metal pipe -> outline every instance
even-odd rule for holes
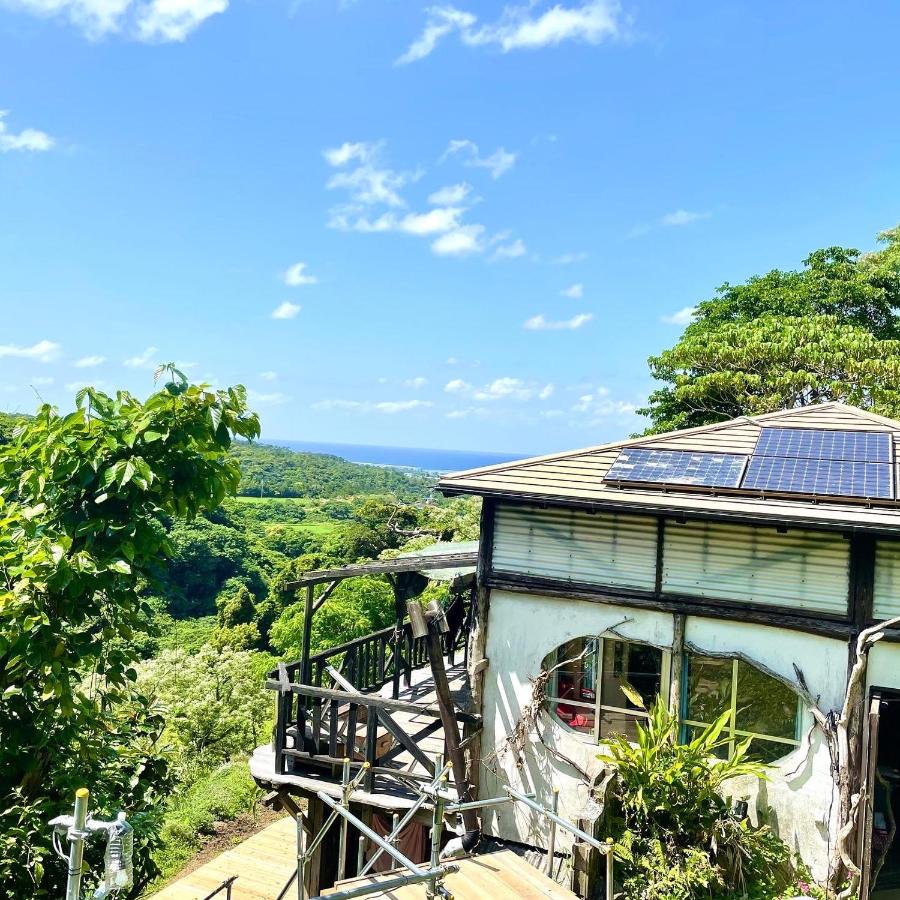
[[[332,809],[337,811],[341,816],[345,818],[370,840],[382,849],[396,861],[415,874],[421,874],[424,870],[393,847],[380,836],[350,812],[342,807],[324,792],[320,791],[315,795]]]
[[[557,823],[551,817],[550,824],[548,847],[547,874],[552,880],[553,876],[553,863],[555,851],[556,839],[556,831]],[[552,792],[552,812],[554,816],[558,816],[559,792],[559,787],[553,787]]]
[[[389,839],[394,839],[399,833],[415,816],[418,811],[429,798],[425,793],[420,793],[419,797],[403,817]],[[440,754],[436,759],[436,769],[438,770],[434,780],[432,781],[431,786],[436,786],[439,782],[440,778],[447,772],[450,767],[450,762],[442,766]],[[380,848],[364,866],[363,869],[359,874],[364,875],[368,873],[384,851]]]
[[[606,863],[606,900],[614,900],[614,864],[613,841],[610,837],[605,844],[607,844]]]
[[[456,813],[468,808],[472,809],[498,805],[506,803],[515,802],[514,798],[508,796],[504,797],[487,798],[483,800],[478,800],[465,803],[451,803],[445,804],[445,813]],[[532,793],[525,795],[532,799],[536,796]]]
[[[346,819],[342,817],[340,825],[339,844],[337,868],[337,880],[341,881],[345,879],[348,830],[348,823]],[[350,759],[345,757],[343,761],[342,780],[342,802],[345,807],[349,809]]]
[[[358,839],[357,860],[357,875],[361,875],[364,862],[365,856],[366,838],[361,833]]]
[[[599,841],[582,830],[575,825],[541,806],[525,795],[506,785],[505,790],[514,798],[535,811],[549,818],[561,827],[580,838],[584,842],[606,854],[610,854],[612,850],[612,844]]]
[[[88,834],[85,827],[87,816],[89,793],[88,788],[81,788],[76,791],[75,799],[73,824],[68,830],[67,837],[71,844],[67,877],[67,887],[66,900],[79,900],[82,875],[84,844]]]
[[[458,871],[458,866],[446,866],[436,869],[422,870],[417,873],[400,876],[382,881],[378,881],[339,891],[330,891],[327,896],[312,898],[310,900],[349,900],[369,894],[386,894],[393,890],[407,885],[425,882],[447,873]]]
[[[304,846],[305,840],[303,826],[303,815],[301,811],[296,818],[297,867],[297,900],[305,900],[305,866],[306,856],[304,850]]]
[[[336,819],[338,815],[336,812],[332,812],[319,831],[306,848],[304,853],[308,859],[315,851],[323,840],[328,830]]]
[[[438,791],[435,797],[433,812],[431,851],[431,864],[432,870],[440,870],[440,856],[443,825],[444,805],[443,799]],[[437,896],[441,881],[440,876],[436,875],[429,883],[426,893],[426,897],[433,898]],[[446,774],[442,778],[446,778]]]

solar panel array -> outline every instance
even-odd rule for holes
[[[852,431],[762,427],[753,455],[630,448],[622,450],[604,477],[604,481],[662,485],[686,485],[715,488],[743,489],[768,493],[796,493],[813,496],[871,499],[892,499],[894,494],[892,439],[888,432]]]
[[[738,487],[747,459],[745,455],[641,449],[623,449],[605,476],[605,480],[668,484],[683,484],[716,487]]]
[[[742,487],[752,490],[875,499],[891,499],[893,495],[891,464],[891,438],[887,432],[872,432],[828,431],[805,429],[763,428],[750,461]]]

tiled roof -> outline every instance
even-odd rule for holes
[[[602,480],[621,449],[628,447],[751,454],[762,427],[890,432],[894,448],[894,483],[898,485],[897,461],[900,457],[900,422],[839,403],[827,403],[752,417],[744,417],[709,426],[625,440],[594,447],[448,474],[439,479],[438,488],[448,494],[471,494],[497,496],[559,504],[648,511],[660,511],[739,519],[774,519],[780,521],[803,522],[824,527],[855,527],[900,531],[900,502],[892,500],[863,503],[826,501],[806,497],[766,496],[735,491],[685,489],[673,484],[664,490],[618,486]]]

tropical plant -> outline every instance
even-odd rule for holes
[[[159,738],[164,723],[159,710],[134,691],[136,649],[130,641],[153,611],[141,597],[171,548],[159,516],[191,517],[237,490],[240,477],[237,462],[227,454],[235,434],[251,439],[259,433],[258,419],[247,411],[243,388],[214,391],[187,383],[181,373],[168,366],[171,381],[143,402],[124,391],[112,397],[90,388],[78,392],[75,410],[65,416],[45,404],[0,449],[0,835],[14,837],[0,842],[0,881],[13,897],[58,896],[65,866],[45,862],[50,854],[47,819],[67,809],[76,788],[89,785],[100,813],[124,809],[135,819],[141,841],[154,838],[153,810],[167,784]]]
[[[790,849],[765,825],[755,828],[735,810],[726,793],[727,782],[740,777],[765,778],[763,766],[746,758],[750,740],[739,744],[729,756],[719,758],[728,741],[720,738],[730,716],[728,712],[684,743],[678,743],[678,721],[658,698],[644,723],[638,722],[635,743],[620,735],[611,736],[600,758],[616,770],[610,796],[610,826],[616,842],[616,854],[624,864],[623,886],[627,900],[691,900],[696,897],[774,899],[797,880]]]

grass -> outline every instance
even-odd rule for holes
[[[154,859],[162,874],[148,887],[148,892],[158,890],[164,881],[179,872],[201,847],[205,837],[215,833],[215,823],[232,820],[253,809],[263,792],[253,783],[245,757],[223,764],[200,778],[183,792],[174,796],[164,816],[160,847],[154,852]]]

